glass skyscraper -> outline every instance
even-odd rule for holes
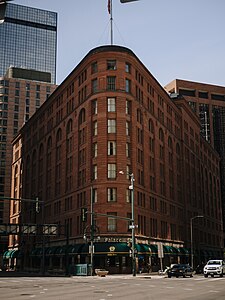
[[[56,59],[57,37],[57,13],[50,11],[43,10],[9,3],[7,5],[4,22],[0,26],[0,77],[5,75],[6,71],[10,66],[29,69],[32,69],[51,73],[51,83],[56,83]]]

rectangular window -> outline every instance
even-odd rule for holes
[[[97,62],[93,62],[95,63],[92,63],[91,68],[91,73],[93,74],[97,72],[98,71],[98,67]]]
[[[108,188],[108,202],[116,202],[117,200],[117,192],[116,188]]]
[[[199,96],[198,94],[199,98],[203,98],[208,99],[208,92],[205,92],[199,91]]]
[[[97,157],[97,143],[94,143],[93,146],[93,156],[94,158]]]
[[[111,179],[115,179],[116,177],[116,164],[108,164],[108,178]]]
[[[131,93],[131,80],[127,79],[126,80],[125,85],[126,83],[125,88],[125,90],[127,93]]]
[[[114,98],[109,98],[107,99],[108,105],[108,112],[115,112],[116,110],[116,99]]]
[[[97,121],[94,121],[93,128],[93,135],[96,136],[98,132],[97,129]]]
[[[115,218],[108,216],[108,231],[113,232],[115,232],[117,229],[117,222],[116,218]],[[115,212],[111,212],[106,214],[113,216],[117,216],[117,213]]]
[[[93,203],[97,203],[97,189],[93,189],[92,191],[92,195]]]
[[[97,165],[94,165],[93,168],[93,179],[96,180],[97,178]]]
[[[131,114],[131,101],[127,100],[126,101],[126,114],[129,115]]]
[[[111,156],[112,155],[116,155],[116,141],[108,141],[108,155]]]
[[[126,189],[126,201],[127,203],[131,203],[131,190],[130,189]]]
[[[108,119],[108,133],[116,133],[116,120],[114,119]]]
[[[129,158],[130,158],[130,154],[131,156],[130,151],[131,153],[130,148],[130,143],[126,143],[126,157]]]
[[[107,70],[116,70],[116,60],[107,60]]]
[[[95,116],[97,113],[97,100],[93,100],[92,103],[92,112]]]
[[[95,80],[92,80],[92,93],[96,93],[98,90],[98,83],[97,79],[93,79]]]
[[[126,122],[126,135],[129,136],[130,136],[130,124],[127,120]]]
[[[116,77],[114,76],[108,76],[107,79],[107,90],[110,91],[115,91],[116,89]]]
[[[131,67],[130,63],[126,63],[125,66],[125,72],[127,73],[131,73]]]

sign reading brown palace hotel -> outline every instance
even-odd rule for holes
[[[176,262],[190,262],[190,220],[195,216],[200,215],[205,217],[194,220],[193,232],[194,264],[214,257],[221,258],[223,248],[222,213],[220,185],[219,156],[210,144],[200,134],[201,126],[199,118],[185,99],[181,96],[171,97],[130,49],[117,46],[101,46],[90,51],[24,126],[13,142],[12,191],[12,197],[31,198],[39,198],[43,203],[43,213],[37,213],[34,204],[22,202],[20,207],[15,205],[11,208],[11,222],[60,224],[68,226],[68,240],[62,235],[45,238],[44,244],[46,270],[65,269],[65,259],[71,265],[82,263],[90,263],[88,240],[84,240],[84,233],[90,236],[90,213],[87,214],[87,222],[82,222],[82,207],[90,211],[92,189],[95,215],[94,246],[94,268],[106,268],[112,273],[131,272],[131,263],[130,250],[131,232],[127,218],[131,218],[130,174],[134,173],[134,201],[136,262],[144,267],[150,266],[157,271],[160,267],[157,250],[157,243],[161,242],[164,247],[164,265]],[[21,268],[37,270],[41,267],[43,241],[40,237],[19,236],[10,238],[10,247],[20,250],[16,262]],[[109,216],[123,217],[124,219],[114,218]]]

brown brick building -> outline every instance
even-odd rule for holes
[[[12,67],[10,67],[4,77],[0,77],[0,155],[0,197],[11,197],[11,175],[12,153],[12,140],[19,130],[37,110],[57,86],[51,84],[51,74],[49,73]],[[9,223],[9,201],[0,199],[0,223]],[[0,253],[7,248],[8,242],[6,237],[0,236]],[[18,194],[13,197],[20,197],[19,192]]]
[[[63,269],[66,257],[62,254],[67,254],[70,264],[89,262],[90,256],[83,234],[90,238],[90,214],[88,213],[87,223],[82,222],[82,208],[87,208],[90,213],[91,192],[93,196],[95,219],[95,243],[94,266],[108,268],[112,272],[129,272],[130,266],[129,244],[131,237],[128,220],[113,218],[112,215],[131,219],[130,174],[134,173],[134,208],[135,212],[137,261],[145,266],[148,262],[157,269],[159,265],[157,254],[157,243],[162,242],[164,246],[164,264],[177,261],[190,262],[189,250],[190,246],[190,220],[198,214],[205,217],[194,221],[193,239],[196,263],[200,260],[221,256],[222,242],[222,216],[220,187],[219,156],[200,134],[201,126],[198,118],[184,98],[172,99],[130,49],[117,46],[103,46],[91,50],[35,114],[25,125],[13,142],[14,154],[12,173],[13,191],[18,188],[18,182],[22,182],[21,197],[26,198],[39,197],[44,203],[44,223],[67,225],[69,237],[65,251],[65,236],[45,239],[46,268],[52,269],[59,267]],[[39,268],[42,257],[40,237],[23,237],[26,246],[24,251],[29,251],[30,259],[26,261],[26,266]],[[43,219],[37,214],[33,203],[22,203],[21,216],[24,223],[42,223]],[[22,146],[21,156],[16,156],[16,151]],[[12,211],[11,220],[17,215]],[[22,171],[14,171],[22,166]],[[108,217],[99,215],[108,213]]]
[[[170,93],[181,95],[189,104],[193,110],[198,116],[201,124],[201,133],[208,143],[210,143],[216,150],[219,154],[221,159],[220,162],[220,173],[222,198],[223,220],[223,225],[225,226],[225,91],[225,87],[202,83],[199,83],[177,79],[166,85],[165,89]],[[209,226],[213,226],[212,224]],[[225,233],[225,227],[224,228]]]

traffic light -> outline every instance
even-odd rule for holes
[[[81,218],[82,222],[87,222],[87,208],[81,208]]]

